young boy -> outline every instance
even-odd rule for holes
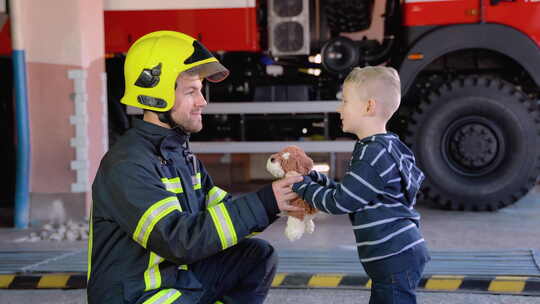
[[[332,214],[349,214],[357,243],[357,249],[360,261],[372,282],[370,303],[416,303],[415,289],[420,281],[425,264],[430,258],[423,238],[418,228],[420,216],[414,209],[417,193],[424,178],[423,172],[415,165],[415,159],[412,152],[395,134],[387,132],[386,124],[398,107],[401,99],[399,75],[392,67],[367,67],[353,69],[345,80],[343,87],[343,100],[338,109],[341,117],[344,132],[355,134],[359,139],[355,146],[348,170],[341,183],[335,183],[323,174],[313,171],[300,182],[293,185],[293,190],[315,207],[324,212]]]

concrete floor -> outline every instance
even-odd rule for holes
[[[428,245],[431,250],[489,250],[516,249],[534,249],[540,251],[540,186],[536,186],[527,195],[513,205],[494,212],[478,212],[448,211],[435,209],[424,206],[416,207],[422,216],[421,223],[421,229]],[[350,223],[346,215],[335,216],[323,214],[321,218],[315,221],[316,225],[314,234],[306,234],[299,240],[291,243],[283,234],[286,222],[286,218],[281,218],[258,236],[270,241],[278,249],[345,249],[356,250],[355,243]]]
[[[345,290],[317,289],[301,290],[273,289],[264,304],[286,304],[309,303],[339,304],[368,303],[370,292],[366,290]],[[424,304],[540,304],[540,297],[504,295],[495,295],[479,294],[461,293],[417,292],[417,302]]]
[[[418,209],[422,216],[422,231],[431,250],[474,250],[535,249],[540,251],[540,186],[536,186],[529,194],[514,205],[498,211],[486,213],[442,211],[421,206]],[[280,219],[259,236],[270,241],[279,250],[298,249],[355,250],[353,234],[347,216],[326,216],[316,221],[316,230],[314,234],[305,236],[297,242],[289,242],[283,234],[285,226],[285,218]],[[316,289],[272,289],[265,304],[306,303],[323,304],[342,303],[368,303],[369,291],[361,290]],[[0,290],[0,303],[5,304],[35,303],[46,304],[85,304],[86,290]],[[440,303],[451,304],[540,304],[540,297],[462,293],[440,293],[420,292],[418,297],[419,303],[432,304]],[[86,247],[86,242],[58,242],[14,243],[13,239],[29,234],[29,230],[19,231],[12,229],[0,229],[0,250],[57,250],[78,249]]]
[[[266,299],[265,304],[296,304],[301,303],[324,304],[345,304],[368,303],[370,291],[364,290],[309,289],[272,289]],[[521,296],[509,295],[497,295],[466,293],[418,292],[417,297],[418,303],[427,304],[540,304],[540,297]],[[0,303],[5,304],[29,304],[33,303],[46,304],[86,304],[86,290],[0,290]]]

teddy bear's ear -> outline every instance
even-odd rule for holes
[[[305,154],[305,153],[302,149],[298,148],[294,150],[294,156],[296,171],[299,173],[304,175],[309,173],[313,166],[313,162],[311,158]]]
[[[287,151],[283,150],[282,152],[278,153],[281,164],[281,168],[285,171],[283,172],[288,172],[294,170],[296,169],[294,167],[293,169],[294,163],[293,161],[294,155]]]
[[[300,158],[302,163],[301,165],[304,172],[306,172],[303,174],[308,174],[309,172],[313,167],[313,160],[302,151],[302,157]]]

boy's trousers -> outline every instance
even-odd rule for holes
[[[365,270],[372,281],[370,304],[408,304],[417,303],[415,290],[421,280],[423,271],[426,263],[431,260],[425,243],[420,243],[412,248],[392,257],[378,261],[366,263],[363,264]]]

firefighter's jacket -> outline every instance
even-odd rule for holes
[[[93,203],[90,222],[88,269],[88,298],[90,304],[121,303],[194,303],[201,292],[201,285],[190,270],[190,264],[217,253],[236,244],[243,239],[266,228],[274,218],[265,208],[265,204],[255,192],[233,200],[225,191],[215,186],[199,160],[195,159],[186,147],[187,137],[176,130],[163,128],[154,124],[136,119],[133,128],[129,129],[103,158],[92,187]]]

